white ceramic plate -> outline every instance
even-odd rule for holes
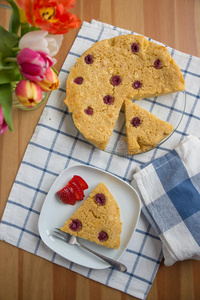
[[[94,188],[101,182],[103,182],[111,192],[118,203],[120,210],[122,224],[121,241],[118,250],[110,249],[83,239],[79,238],[80,242],[94,250],[104,255],[113,259],[118,260],[127,247],[136,227],[139,218],[140,210],[140,200],[138,194],[132,186],[121,180],[119,178],[99,169],[82,165],[78,165],[73,167],[65,169],[57,178],[49,191],[42,208],[39,220],[39,232],[41,237],[45,244],[55,252],[67,259],[80,265],[96,269],[101,269],[109,267],[108,264],[90,253],[74,245],[71,246],[64,242],[51,236],[52,229],[62,227],[67,219],[72,215],[83,202],[77,202],[74,206],[62,203],[56,195],[56,192],[65,186],[70,179],[75,175],[81,176],[87,183],[89,187],[85,192],[85,200]]]

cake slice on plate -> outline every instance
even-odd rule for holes
[[[113,196],[104,184],[100,183],[91,193],[90,195],[83,203],[75,212],[65,223],[61,230],[75,236],[80,237],[104,246],[109,248],[113,248],[118,249],[120,242],[120,236],[122,225],[120,218],[120,210],[116,201]]]
[[[172,133],[174,127],[169,123],[159,119],[154,115],[129,100],[125,100],[125,107],[126,129],[127,141],[129,153],[130,155],[144,152],[149,150],[153,148],[160,142]]]

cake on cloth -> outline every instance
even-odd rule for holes
[[[163,121],[159,119],[154,115],[129,100],[126,99],[124,103],[125,105],[126,132],[127,136],[127,142],[128,146],[129,154],[133,154],[140,153],[150,150],[155,147],[158,143],[168,136],[173,132],[173,126],[167,122]]]
[[[141,99],[145,97],[153,97],[159,95],[181,91],[185,89],[185,83],[180,69],[174,60],[167,51],[166,47],[157,44],[148,40],[144,37],[138,35],[130,34],[128,35],[123,35],[106,40],[100,41],[96,43],[84,53],[81,57],[77,59],[75,66],[72,66],[66,85],[66,98],[64,101],[72,115],[74,123],[77,128],[87,140],[100,149],[105,150],[119,115],[120,110],[125,99]]]
[[[83,238],[104,246],[109,248],[113,248],[118,249],[120,242],[120,236],[122,225],[120,218],[120,211],[117,202],[113,196],[104,184],[100,183],[91,193],[90,195],[83,203],[67,221],[61,230],[75,236]]]

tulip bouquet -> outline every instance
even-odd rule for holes
[[[0,25],[0,135],[4,133],[8,128],[13,132],[12,117],[12,104],[13,94],[22,105],[27,108],[34,108],[42,101],[44,92],[49,92],[59,88],[59,82],[57,72],[54,68],[56,61],[54,57],[58,52],[63,40],[63,34],[68,32],[71,29],[79,27],[81,23],[80,19],[75,15],[67,11],[75,6],[75,0],[5,0],[8,4],[8,8],[12,9],[12,12],[8,31]],[[0,5],[1,6],[7,7],[7,5]]]

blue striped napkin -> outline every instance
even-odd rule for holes
[[[59,90],[53,91],[50,96],[26,150],[7,202],[0,226],[0,239],[22,249],[30,252],[108,286],[114,288],[141,299],[146,297],[151,286],[163,256],[162,249],[162,244],[158,235],[142,212],[136,230],[131,239],[127,249],[119,260],[128,267],[128,271],[123,274],[111,268],[100,270],[89,269],[73,263],[61,257],[48,248],[41,240],[38,230],[38,221],[42,205],[51,186],[59,174],[66,168],[79,164],[95,166],[117,176],[130,184],[135,171],[138,167],[167,153],[178,145],[186,135],[192,134],[200,138],[200,104],[199,97],[200,77],[199,73],[200,67],[200,59],[177,51],[168,47],[167,48],[182,70],[186,83],[187,107],[181,123],[173,135],[163,144],[158,148],[144,154],[128,157],[121,157],[101,151],[87,143],[74,126],[70,115],[63,101],[66,94],[66,80],[72,65],[74,65],[77,58],[97,41],[132,32],[92,20],[91,23],[83,22],[82,26],[66,59],[59,74],[60,84]],[[117,138],[121,134],[119,130],[114,132]],[[152,109],[156,102],[151,102]],[[164,105],[161,110],[166,111]],[[171,113],[168,106],[167,112]]]
[[[200,261],[200,162],[199,158],[200,148],[200,141],[197,137],[191,136],[187,136],[179,146],[165,155],[155,160],[151,163],[142,167],[142,169],[133,176],[134,180],[132,184],[139,189],[142,201],[144,205],[142,209],[145,215],[158,234],[162,242],[162,248],[165,261],[165,265],[169,266],[180,260],[184,260],[194,258]]]

